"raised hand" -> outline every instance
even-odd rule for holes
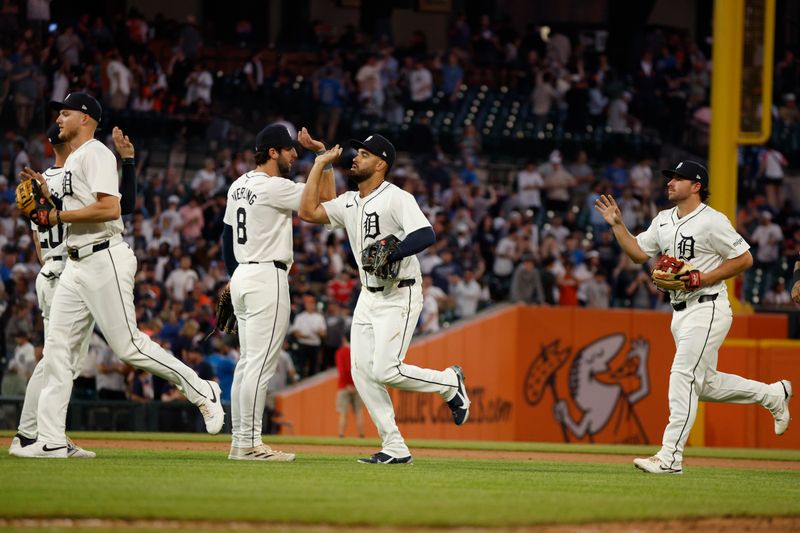
[[[623,223],[621,212],[613,197],[610,195],[602,195],[595,201],[595,208],[603,217],[606,222],[612,226]]]
[[[320,163],[326,165],[331,164],[338,159],[342,152],[342,148],[337,144],[332,148],[317,156],[314,163]]]
[[[121,158],[133,158],[135,152],[134,147],[128,136],[123,134],[122,130],[118,127],[114,127],[112,131],[112,138],[117,151]]]
[[[318,152],[326,149],[323,143],[312,138],[308,132],[307,128],[303,127],[300,131],[298,135],[298,141],[305,149]]]

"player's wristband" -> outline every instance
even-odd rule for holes
[[[323,171],[333,170],[333,165],[330,163],[328,163],[323,169]],[[325,150],[324,149],[317,152],[316,151],[316,155],[321,155],[325,153],[327,151]]]
[[[134,165],[135,163],[135,158],[133,157],[129,157],[131,158],[122,158],[122,164],[125,165]]]
[[[61,216],[61,211],[57,210],[56,211],[56,215],[57,225],[61,225],[62,223]]]

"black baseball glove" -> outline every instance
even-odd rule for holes
[[[363,249],[361,258],[362,268],[365,272],[383,279],[396,279],[399,274],[400,264],[400,260],[392,261],[389,259],[393,252],[397,250],[401,241],[393,235],[389,235],[375,241]]]
[[[226,287],[219,297],[216,314],[217,322],[217,329],[229,334],[236,334],[238,333],[236,316],[235,316],[231,298],[230,288]]]

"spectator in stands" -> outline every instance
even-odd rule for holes
[[[207,106],[211,104],[212,93],[211,93],[214,82],[213,77],[202,62],[196,62],[192,71],[185,80],[186,90],[185,102],[187,107],[190,107],[199,101],[203,101]]]
[[[552,74],[549,72],[540,71],[537,78],[535,87],[531,95],[532,110],[534,117],[534,125],[537,132],[543,132],[549,116],[555,103],[559,96],[555,86],[554,86]]]
[[[129,397],[130,401],[141,403],[147,403],[154,400],[153,376],[145,370],[137,368],[128,375],[128,383]]]
[[[217,381],[212,365],[207,362],[203,354],[203,351],[198,342],[193,341],[189,346],[183,349],[182,358],[185,363],[196,372],[202,380]]]
[[[40,68],[34,61],[32,52],[25,52],[22,56],[22,60],[14,66],[10,78],[13,85],[13,94],[16,113],[17,125],[22,132],[28,130],[35,110],[38,105],[42,79],[42,74]]]
[[[780,246],[784,238],[781,227],[773,221],[773,216],[771,212],[767,210],[763,210],[760,214],[759,219],[759,224],[753,232],[751,236],[751,242],[757,246],[754,259],[754,267],[762,270],[764,274],[764,287],[771,287],[777,275],[779,265],[780,253]]]
[[[326,334],[326,323],[324,317],[317,311],[317,299],[312,293],[306,293],[303,297],[303,311],[296,316],[289,331],[297,341],[297,367],[303,378],[315,374],[319,371],[320,357],[320,352],[322,341]]]
[[[608,107],[607,127],[611,133],[628,133],[632,131],[638,132],[640,128],[638,121],[634,116],[629,113],[629,104],[631,100],[631,94],[627,91],[623,91],[619,96],[612,100]]]
[[[355,78],[358,85],[358,97],[363,113],[371,115],[380,115],[384,102],[384,95],[382,83],[381,70],[382,66],[376,54],[369,54],[367,61],[358,71]]]
[[[549,162],[541,167],[540,171],[544,178],[547,204],[546,205],[547,209],[560,213],[564,213],[568,209],[571,197],[570,193],[570,189],[576,185],[576,180],[562,165],[562,158],[561,154],[558,150],[554,150],[549,157]]]
[[[523,208],[532,209],[535,213],[539,213],[542,208],[541,191],[544,186],[544,181],[536,166],[535,161],[531,159],[526,164],[525,168],[517,173],[517,185],[519,202]]]
[[[546,224],[543,230],[542,235],[543,238],[550,236],[554,238],[557,244],[558,250],[564,250],[566,241],[571,232],[567,227],[563,225],[563,220],[561,216],[556,214],[554,215],[549,224]]]
[[[318,105],[316,128],[316,132],[331,143],[335,139],[346,94],[345,82],[338,55],[334,55],[325,65],[315,73],[312,83],[314,97]]]
[[[784,168],[789,164],[783,154],[769,144],[759,153],[759,168],[758,175],[763,181],[768,204],[776,208],[782,207],[784,201],[783,188]]]
[[[800,111],[797,106],[796,99],[796,95],[793,93],[788,93],[783,96],[783,104],[779,110],[779,116],[782,123],[787,126],[793,126],[800,122]],[[2,107],[2,90],[0,86],[0,110]],[[0,74],[0,79],[2,75]]]
[[[606,169],[603,176],[611,188],[612,193],[617,199],[621,196],[624,188],[629,185],[627,169],[625,167],[625,159],[621,156],[616,156],[611,164]]]
[[[430,107],[433,94],[433,78],[431,72],[425,65],[423,58],[419,57],[414,61],[414,68],[409,77],[409,84],[411,108],[417,110],[424,110]]]
[[[590,190],[592,184],[595,180],[594,172],[592,168],[589,164],[588,154],[586,150],[580,149],[577,153],[574,161],[570,166],[568,170],[571,175],[575,178],[576,184],[572,189],[572,201],[573,205],[582,206],[586,197]]]
[[[61,61],[65,64],[72,66],[76,66],[81,64],[80,55],[84,47],[82,42],[72,26],[66,26],[56,40],[56,44]]]
[[[325,314],[326,330],[322,345],[322,360],[321,371],[336,366],[335,356],[341,345],[342,340],[350,328],[350,317],[344,313],[340,304],[335,300],[329,300]]]
[[[341,347],[335,352],[335,361],[338,375],[337,384],[336,409],[339,414],[338,429],[339,438],[344,438],[348,412],[352,410],[355,420],[357,433],[359,438],[364,438],[363,404],[356,390],[351,373],[351,362],[349,338],[348,332],[340,340]]]
[[[471,122],[466,124],[458,144],[460,156],[463,162],[476,159],[481,154],[482,146],[481,137],[474,123]]]
[[[578,301],[577,295],[578,289],[578,281],[574,274],[574,265],[570,259],[563,262],[563,272],[557,276],[557,283],[559,298],[559,306],[578,306]]]
[[[510,293],[510,301],[517,303],[536,304],[544,304],[544,292],[541,281],[541,277],[537,268],[532,254],[527,253],[522,256],[520,264],[515,269],[512,279]]]
[[[650,160],[645,158],[637,162],[630,170],[630,182],[633,187],[634,196],[642,202],[648,201],[652,196],[653,178],[651,164]]]
[[[610,307],[611,301],[611,288],[607,281],[607,276],[605,271],[601,267],[593,273],[591,278],[581,284],[581,291],[585,298],[583,302],[586,307],[593,308],[606,308]]]
[[[770,289],[765,294],[763,302],[765,306],[782,307],[793,307],[794,305],[790,294],[786,286],[785,279],[781,276]]]
[[[190,293],[199,280],[199,276],[196,271],[192,268],[192,258],[188,254],[181,257],[179,267],[171,272],[167,277],[165,282],[165,286],[171,298],[181,303]]]
[[[192,194],[187,204],[182,206],[178,211],[182,224],[181,235],[183,239],[189,243],[194,243],[201,235],[204,224],[203,210],[200,205],[203,198],[196,194]]]
[[[420,315],[420,320],[419,331],[421,334],[434,333],[440,331],[440,302],[444,302],[447,297],[439,288],[434,285],[432,276],[428,275],[423,275],[422,283],[423,305]]]
[[[657,289],[653,283],[649,274],[643,267],[632,262],[626,255],[622,254],[620,258],[619,274],[617,275],[618,285],[617,292],[620,299],[620,306],[638,309],[649,309],[653,308],[653,301],[658,293]]]
[[[24,396],[27,383],[29,381],[38,360],[36,356],[35,350],[28,337],[28,335],[25,331],[19,330],[15,336],[15,344],[13,355],[9,361],[6,373],[3,376],[2,385],[0,393],[4,396]],[[41,347],[39,356],[41,357]]]
[[[134,81],[132,73],[124,63],[118,49],[113,49],[109,55],[109,61],[106,69],[106,73],[109,80],[109,108],[119,110],[127,108]]]
[[[179,44],[182,52],[185,57],[190,60],[194,60],[202,48],[203,44],[202,36],[197,27],[196,16],[189,14],[186,18],[186,22],[181,30]]]
[[[461,318],[468,318],[474,316],[477,312],[479,304],[484,297],[484,289],[476,278],[475,271],[469,267],[465,267],[463,277],[454,274],[450,280],[451,293],[454,301],[456,317]]]
[[[263,50],[258,50],[244,64],[241,71],[244,84],[244,90],[249,103],[255,104],[259,103],[262,98],[264,80],[263,55]]]
[[[447,56],[447,62],[441,65],[441,89],[444,95],[443,102],[443,107],[447,109],[452,109],[457,100],[461,85],[464,78],[464,71],[460,64],[458,55],[455,51],[451,51]]]

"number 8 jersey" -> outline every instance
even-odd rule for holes
[[[273,177],[263,172],[254,170],[241,175],[230,187],[228,192],[224,222],[233,228],[233,249],[237,263],[261,263],[271,261],[279,261],[289,265],[293,262],[292,227],[292,212],[299,209],[301,195],[305,185],[280,177]]]
[[[65,251],[65,245],[64,241],[65,229],[64,224],[59,224],[46,229],[40,230],[37,224],[32,223],[31,228],[37,232],[39,241],[41,248],[41,255],[44,263],[50,258],[58,256],[64,259]],[[55,198],[61,198],[64,171],[63,167],[51,167],[43,173],[46,182],[51,195]]]

